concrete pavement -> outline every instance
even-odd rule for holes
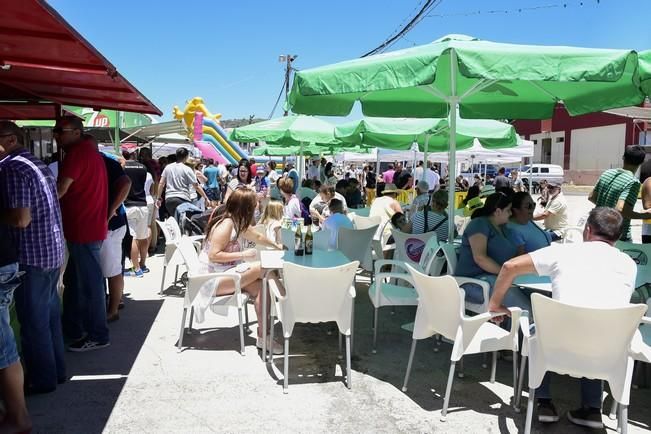
[[[353,360],[352,391],[346,388],[342,374],[345,367],[337,357],[337,334],[328,335],[333,326],[316,324],[298,325],[290,342],[289,395],[282,392],[282,358],[275,360],[275,369],[264,365],[255,347],[255,323],[246,342],[246,356],[240,356],[236,311],[224,317],[208,313],[206,323],[194,325],[195,330],[184,339],[188,349],[179,352],[175,346],[179,333],[182,304],[178,291],[170,290],[163,298],[157,295],[162,270],[162,256],[150,258],[148,265],[153,270],[143,278],[126,278],[126,306],[119,321],[110,325],[112,346],[90,353],[68,353],[67,358],[71,380],[52,394],[31,397],[27,400],[37,433],[72,433],[261,432],[517,432],[523,428],[525,412],[517,413],[510,407],[512,394],[511,362],[498,361],[497,382],[489,384],[490,370],[482,368],[482,356],[468,356],[465,361],[465,378],[455,379],[447,422],[438,421],[449,367],[450,345],[442,344],[436,353],[431,339],[418,343],[408,393],[401,391],[412,336],[400,326],[413,320],[415,307],[400,307],[391,315],[391,308],[380,309],[378,354],[371,354],[372,310],[367,294],[368,278],[360,278],[356,303],[355,356]],[[648,389],[633,389],[631,395],[630,432],[649,432],[651,423],[651,395]],[[559,376],[552,385],[558,411],[562,413],[577,406],[579,394],[578,380]],[[563,418],[558,424],[543,426],[534,422],[534,432],[586,432],[573,426]],[[585,197],[570,196],[571,220],[590,208]],[[617,424],[604,416],[609,432]],[[609,397],[604,408],[611,406]],[[252,306],[249,314],[254,322]]]

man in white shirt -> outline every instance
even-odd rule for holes
[[[320,178],[320,160],[317,158],[312,160],[312,164],[309,166],[308,171],[308,179],[313,180],[319,180]]]
[[[613,246],[620,236],[623,222],[621,214],[613,208],[597,207],[590,212],[583,235],[584,243],[556,244],[510,260],[504,264],[497,278],[489,304],[489,311],[494,312],[508,313],[502,302],[514,279],[518,276],[526,274],[537,274],[551,277],[552,285],[552,298],[565,303],[583,307],[598,308],[614,308],[628,305],[634,290],[637,270],[635,262],[627,255]],[[575,424],[593,428],[603,428],[601,416],[602,381],[582,378],[581,383],[582,408],[568,412],[568,419]],[[546,423],[559,421],[559,417],[551,400],[549,372],[547,373],[541,385],[536,391],[538,420]]]
[[[430,193],[432,193],[439,189],[440,185],[440,175],[431,167],[431,163],[428,162],[428,168],[424,171],[425,176],[425,180],[428,184],[430,189]]]
[[[325,185],[320,186],[319,194],[311,201],[309,209],[310,213],[316,223],[322,223],[330,214],[328,205],[331,200],[335,198],[341,201],[343,205],[343,212],[347,212],[348,210],[347,204],[344,196],[337,192],[335,190],[333,186]]]
[[[544,228],[553,232],[559,237],[564,229],[568,226],[567,202],[561,190],[561,182],[551,180],[547,184],[548,199],[543,211],[537,214],[535,214],[533,220],[544,220]]]
[[[419,161],[414,171],[414,182],[416,183],[420,181],[424,180],[424,165],[423,161]]]

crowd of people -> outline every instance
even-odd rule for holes
[[[620,290],[622,303],[630,294],[630,264],[612,247],[617,240],[630,240],[630,219],[644,219],[642,242],[651,242],[651,162],[644,163],[645,151],[637,146],[626,147],[622,169],[610,169],[602,175],[589,198],[597,206],[588,219],[584,239],[596,242],[574,250],[556,244],[568,226],[568,206],[559,183],[545,182],[536,201],[526,190],[514,169],[508,177],[502,167],[494,179],[484,180],[477,174],[471,187],[460,177],[454,187],[467,193],[456,214],[465,218],[466,224],[449,221],[447,183],[436,165],[420,163],[412,170],[397,162],[380,171],[371,164],[360,167],[351,165],[341,170],[324,159],[313,159],[305,170],[305,180],[290,160],[280,172],[274,160],[260,166],[252,157],[230,167],[210,160],[192,159],[187,149],[179,148],[175,154],[155,160],[147,148],[117,156],[99,152],[96,140],[85,133],[80,118],[65,117],[58,120],[52,132],[65,156],[50,168],[24,148],[22,130],[12,122],[0,122],[0,339],[0,383],[7,402],[7,415],[2,424],[22,429],[30,426],[23,393],[48,393],[67,380],[64,351],[85,352],[110,346],[110,323],[118,320],[126,276],[138,278],[149,272],[146,260],[159,241],[155,221],[172,217],[182,224],[190,220],[206,237],[198,258],[205,273],[237,269],[242,289],[254,300],[259,322],[262,317],[261,288],[262,270],[247,242],[282,249],[281,226],[285,218],[330,230],[330,247],[336,247],[338,228],[353,228],[346,213],[367,205],[371,217],[380,217],[389,236],[392,229],[415,234],[433,232],[440,242],[447,242],[450,226],[462,233],[456,275],[482,279],[491,285],[490,310],[506,312],[506,306],[531,310],[528,293],[510,284],[516,275],[533,271],[551,275],[563,288],[579,279],[572,269],[576,257],[613,259],[595,270],[594,279],[609,279]],[[575,417],[593,420],[600,382],[585,384],[584,411]],[[13,297],[21,330],[22,365],[9,323],[8,309]],[[539,396],[539,414],[554,419],[548,378]],[[217,295],[231,294],[235,289],[232,279],[218,279],[213,292]],[[257,347],[264,342],[276,353],[282,352],[282,346],[261,335],[262,327],[258,327]],[[464,286],[467,299],[483,302],[479,286]],[[400,194],[413,188],[415,195],[409,204],[399,202]],[[613,280],[611,265],[620,263],[626,272]],[[575,302],[589,305],[602,302],[605,295],[595,301],[587,297]],[[641,188],[643,211],[633,211]],[[642,166],[640,181],[633,174]],[[555,293],[554,298],[565,299],[570,296]]]

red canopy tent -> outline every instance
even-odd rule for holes
[[[0,9],[0,104],[0,118],[19,119],[14,115],[22,113],[32,119],[55,118],[48,113],[56,114],[57,105],[72,105],[97,109],[108,109],[162,115],[161,111],[121,75],[113,65],[79,34],[52,8],[42,0],[5,1]],[[44,102],[56,104],[43,105]]]

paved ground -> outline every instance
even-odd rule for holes
[[[154,257],[148,264],[153,271],[142,279],[128,278],[126,304],[119,321],[111,325],[111,348],[84,354],[68,354],[69,373],[74,377],[52,394],[29,398],[28,404],[35,423],[35,432],[59,433],[262,432],[501,432],[519,432],[524,424],[524,413],[515,413],[511,407],[511,362],[499,361],[496,384],[489,383],[490,370],[481,368],[482,356],[470,356],[465,362],[465,379],[455,379],[447,423],[438,421],[449,365],[450,346],[443,343],[437,353],[429,340],[418,345],[408,393],[400,392],[408,358],[410,335],[399,326],[413,320],[414,307],[399,308],[392,314],[389,307],[381,310],[378,354],[371,354],[371,309],[367,293],[367,279],[360,279],[356,304],[356,353],[353,363],[353,389],[346,389],[337,355],[337,340],[326,325],[298,325],[291,341],[290,378],[289,395],[282,394],[282,359],[275,361],[276,368],[266,368],[259,357],[252,337],[247,338],[246,356],[242,357],[238,351],[237,317],[234,312],[226,318],[212,315],[185,340],[189,348],[181,352],[176,349],[183,299],[172,289],[163,298],[157,295],[161,274],[162,257]],[[630,432],[649,432],[651,424],[651,395],[648,388],[632,390],[630,417]],[[578,399],[578,385],[575,380],[559,376],[553,386],[559,412],[574,408]],[[583,433],[564,420],[549,427],[534,424],[534,432]],[[569,196],[573,221],[590,208],[584,196]],[[615,423],[604,416],[608,432],[614,432]]]

